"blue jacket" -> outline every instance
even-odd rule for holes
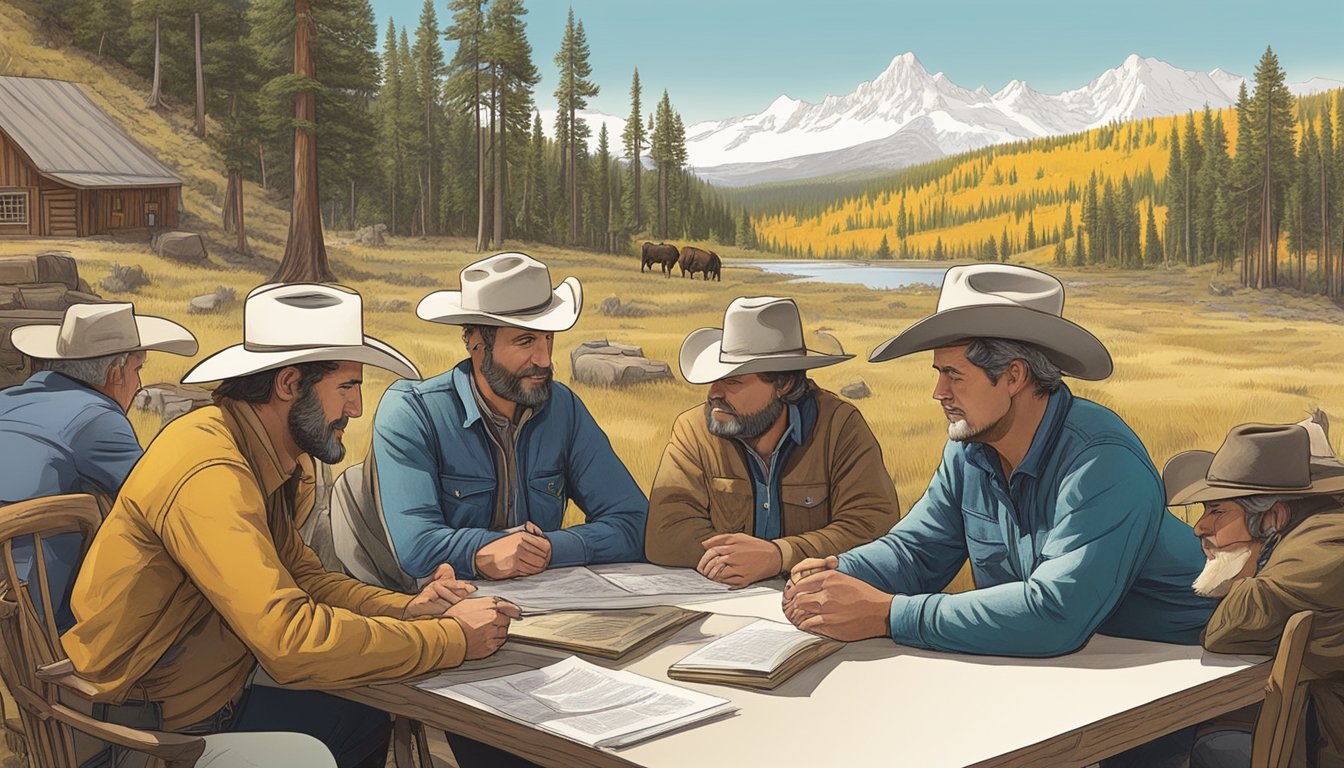
[[[470,387],[471,360],[465,360],[450,371],[421,382],[398,380],[385,392],[375,415],[373,444],[382,508],[397,558],[407,574],[419,578],[429,575],[438,564],[448,561],[461,578],[476,578],[474,559],[479,548],[507,534],[489,530],[495,507],[496,486],[495,451]],[[517,460],[527,518],[546,531],[552,547],[551,567],[642,560],[648,501],[580,399],[561,383],[552,383],[551,399],[522,424],[518,438]],[[561,530],[563,513],[570,498],[585,513],[586,523]]]
[[[1057,656],[1080,648],[1093,633],[1183,644],[1196,644],[1216,602],[1196,596],[1190,588],[1206,558],[1189,526],[1167,512],[1160,478],[1140,440],[1116,414],[1090,401],[1074,398],[1065,385],[1053,394],[1025,458],[1006,481],[994,450],[982,444],[947,442],[941,462],[925,494],[886,536],[841,555],[839,569],[895,595],[889,611],[890,636],[901,644],[952,652],[1021,656]],[[940,594],[968,556],[977,589],[959,594]]]
[[[143,452],[126,414],[114,400],[84,384],[52,371],[41,371],[29,377],[23,384],[0,391],[0,500],[0,504],[69,493],[94,493],[113,499]],[[55,617],[58,631],[64,631],[75,623],[69,608],[69,595],[81,551],[80,536],[72,533],[44,539],[43,549],[50,589],[56,604]],[[32,539],[15,540],[14,555],[20,575],[28,573],[33,555]],[[36,579],[29,579],[35,605],[41,611]]]

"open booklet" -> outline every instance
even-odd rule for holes
[[[709,643],[672,665],[667,672],[669,678],[686,681],[734,685],[760,689],[773,689],[801,670],[839,649],[844,643],[802,631],[789,624],[762,619]]]
[[[445,696],[592,747],[622,747],[737,710],[731,701],[618,670],[609,670],[571,656],[562,661],[540,669],[475,682],[436,687],[431,680],[417,685],[432,693]]]
[[[753,587],[737,590],[705,578],[693,569],[663,567],[647,564],[629,563],[551,569],[536,575],[499,581],[475,581],[480,596],[498,596],[513,602],[528,613],[551,611],[627,608],[694,602],[755,594],[771,591],[768,587]]]
[[[675,606],[652,606],[640,608],[556,612],[528,616],[511,624],[509,628],[509,639],[531,644],[596,655],[611,660],[617,660],[655,645],[704,614]]]

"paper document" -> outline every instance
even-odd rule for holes
[[[675,606],[653,606],[637,608],[567,611],[530,615],[512,623],[509,629],[510,639],[564,650],[592,654],[612,660],[647,649],[703,615],[695,611]]]
[[[774,669],[799,650],[818,641],[818,636],[798,629],[792,625],[768,620],[759,620],[707,644],[676,663],[674,667],[691,667],[699,669],[725,669],[755,671],[765,673]]]
[[[513,602],[529,613],[569,610],[629,608],[694,602],[755,594],[771,591],[766,587],[752,587],[730,591],[728,587],[708,579],[691,569],[678,569],[642,564],[619,564],[551,569],[535,575],[499,581],[476,580],[477,596],[498,596]]]
[[[423,682],[417,686],[439,695],[452,698],[590,746],[623,746],[737,709],[728,700],[682,688],[624,671],[609,670],[572,657],[544,668],[493,679],[442,687]]]

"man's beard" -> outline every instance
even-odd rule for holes
[[[982,426],[975,426],[971,424],[964,418],[949,423],[947,429],[948,436],[952,441],[961,442],[970,441],[996,427],[1000,422],[996,421]]]
[[[346,416],[328,423],[314,388],[309,387],[299,398],[289,412],[288,424],[292,438],[299,449],[317,460],[327,464],[337,464],[344,458],[345,448],[340,438],[335,433],[336,429],[344,430],[350,418]]]
[[[512,373],[497,365],[494,359],[492,350],[487,348],[481,363],[481,371],[492,391],[498,396],[527,408],[537,408],[545,404],[549,399],[553,375],[553,368],[533,365],[517,373]],[[525,378],[533,375],[545,375],[545,380],[539,386],[529,387],[524,382]]]
[[[1239,575],[1251,557],[1252,551],[1250,545],[1240,544],[1231,546],[1217,550],[1212,557],[1208,559],[1204,568],[1192,585],[1193,590],[1201,597],[1218,598],[1224,597],[1230,590],[1231,584]]]
[[[773,396],[771,402],[755,413],[743,415],[739,414],[722,398],[712,398],[707,401],[705,407],[706,424],[710,433],[720,437],[731,437],[751,440],[759,437],[773,425],[785,407],[784,401],[777,396]],[[716,408],[731,415],[726,421],[721,421],[715,417],[714,412]]]

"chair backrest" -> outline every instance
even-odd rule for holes
[[[80,554],[85,554],[102,519],[97,499],[84,493],[41,498],[0,506],[0,591],[0,675],[20,710],[30,756],[36,766],[76,765],[73,733],[51,717],[51,706],[59,702],[56,687],[38,678],[37,668],[65,659],[56,624],[56,603],[51,592],[44,539],[75,533],[82,539]],[[15,563],[15,541],[31,542],[32,561],[24,579]]]
[[[1301,680],[1302,661],[1310,638],[1313,622],[1313,612],[1303,611],[1292,615],[1287,622],[1272,666],[1265,697],[1254,729],[1251,767],[1256,768],[1288,768],[1298,728],[1306,699],[1306,685]]]
[[[371,451],[365,462],[348,467],[333,484],[330,506],[331,535],[336,556],[347,573],[364,582],[400,592],[414,593],[418,582],[401,568],[394,551],[379,502],[376,469]]]

